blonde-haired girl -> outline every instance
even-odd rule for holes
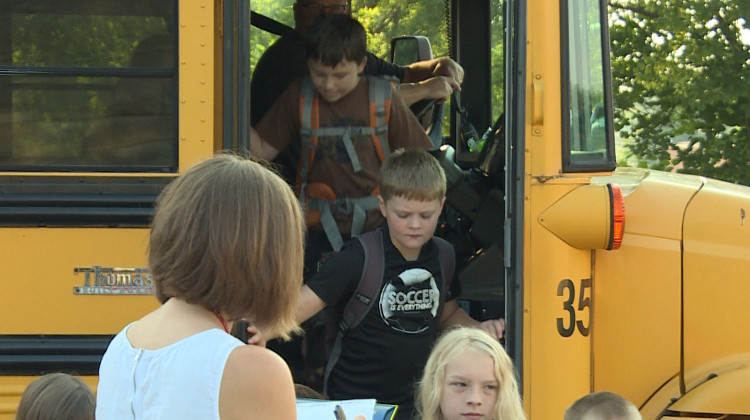
[[[452,420],[470,417],[476,419],[499,420],[526,420],[519,393],[512,361],[498,341],[482,330],[476,328],[460,327],[448,331],[439,338],[426,364],[417,392],[416,403],[422,420]]]

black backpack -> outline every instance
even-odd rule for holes
[[[348,330],[357,327],[369,311],[373,304],[381,288],[385,264],[384,257],[383,232],[379,229],[360,235],[356,237],[360,242],[364,251],[364,267],[357,288],[343,309],[341,317],[336,316],[335,308],[326,308],[325,313],[325,347],[327,358],[323,380],[323,393],[327,395],[327,384],[330,373],[340,357],[342,339]],[[455,267],[455,256],[453,248],[450,243],[439,237],[433,236],[432,240],[437,245],[441,274],[441,291],[445,291],[446,286],[452,279]],[[445,293],[440,293],[440,312],[443,306]]]

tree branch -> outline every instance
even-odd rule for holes
[[[641,15],[648,18],[655,19],[659,18],[660,16],[658,13],[651,11],[645,9],[645,8],[637,6],[621,4],[622,3],[610,1],[608,4],[611,8],[618,10],[627,10],[639,15]]]

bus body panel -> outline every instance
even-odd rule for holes
[[[220,119],[218,115],[221,111],[220,91],[222,60],[221,49],[216,46],[221,46],[219,13],[214,10],[214,5],[209,2],[193,2],[183,0],[179,2],[179,45],[178,66],[180,78],[179,87],[179,165],[180,173],[197,162],[210,156],[217,150],[221,150]]]
[[[685,377],[685,392],[681,395],[676,396],[675,401],[669,405],[669,411],[675,413],[700,414],[704,416],[728,413],[746,416],[750,415],[750,372],[750,353],[743,353],[715,360],[691,370]]]
[[[680,381],[681,379],[679,375],[675,375],[660,387],[642,404],[637,404],[643,418],[646,419],[658,419],[665,414],[665,409],[680,397]],[[664,417],[668,418],[672,417]]]
[[[680,240],[682,236],[682,221],[687,202],[703,185],[703,178],[693,176],[669,173],[659,171],[634,168],[618,168],[612,175],[595,177],[592,182],[598,184],[614,183],[622,189],[625,199],[626,227],[626,234],[636,234],[668,239]]]
[[[4,320],[0,334],[114,334],[131,321],[155,308],[157,302],[153,295],[131,295],[75,294],[73,289],[85,286],[87,276],[91,286],[95,286],[95,274],[74,269],[98,267],[111,268],[147,268],[147,263],[145,251],[148,243],[148,229],[79,228],[3,228],[0,232],[0,254],[7,256],[4,260],[3,280],[0,284],[0,294],[4,299],[4,303],[0,308],[0,318]],[[114,276],[110,281],[109,272],[105,270],[106,282],[122,280]],[[131,274],[130,282],[136,281]]]
[[[663,172],[630,169],[617,171],[614,176],[597,178],[595,182],[614,182],[622,187],[624,194],[626,221],[622,247],[615,251],[595,250],[595,272],[593,290],[593,331],[592,335],[594,376],[593,390],[608,390],[620,393],[640,405],[656,390],[680,371],[680,274],[682,269],[681,250],[682,217],[689,201],[701,187],[701,180],[696,177],[677,177]]]
[[[750,310],[746,300],[750,293],[750,223],[747,219],[750,208],[750,188],[710,179],[690,203],[685,214],[684,231],[684,327],[684,369],[686,375],[700,366],[740,353],[750,352],[750,335],[748,329]]]
[[[679,279],[680,263],[680,243],[676,240],[625,233],[622,246],[614,255],[606,255],[604,251],[597,251],[595,264],[593,332],[594,390],[609,390],[620,393],[636,403],[643,402],[671,376],[679,373],[680,339],[679,329],[680,321]]]
[[[526,221],[531,230],[527,242],[531,248],[525,259],[528,269],[524,282],[525,318],[524,329],[529,332],[528,339],[524,344],[525,369],[524,374],[524,399],[530,418],[561,418],[567,405],[590,389],[590,340],[588,330],[590,324],[591,272],[591,251],[573,248],[538,223],[537,217],[560,197],[577,187],[587,183],[587,178],[575,178],[557,179],[543,183],[533,182],[528,193],[534,199],[527,201],[531,214]]]
[[[750,188],[693,176],[630,169],[619,170],[611,177],[603,177],[595,182],[619,181],[624,188],[627,219],[623,246],[615,252],[595,251],[595,263],[593,332],[594,390],[609,390],[620,393],[642,407],[644,418],[660,418],[667,407],[672,412],[716,414],[747,414],[746,397],[750,391],[745,372],[750,344],[746,331],[749,310],[737,296],[748,296],[750,284],[746,280],[750,242],[744,223],[744,211],[750,203]]]

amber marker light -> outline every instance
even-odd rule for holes
[[[623,196],[620,186],[613,184],[607,184],[610,196],[611,204],[612,223],[611,224],[610,243],[607,249],[610,250],[614,250],[619,249],[622,243],[625,223],[624,202]]]
[[[624,208],[623,197],[620,187],[616,185],[609,184],[605,185],[582,185],[570,191],[550,206],[539,215],[538,222],[557,237],[574,247],[580,249],[597,249],[614,250],[619,248],[622,242],[624,230]]]

